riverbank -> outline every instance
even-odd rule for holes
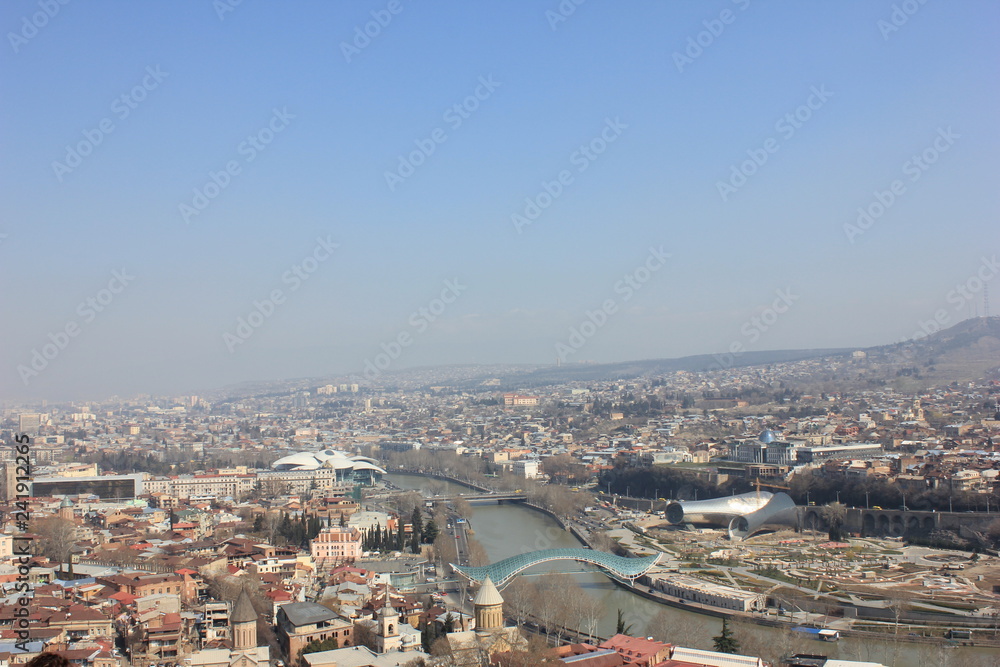
[[[595,635],[608,636],[614,633],[616,609],[622,609],[629,613],[638,633],[662,611],[669,611],[672,621],[684,628],[689,641],[709,646],[723,618],[740,618],[753,622],[773,644],[790,641],[783,637],[792,628],[801,624],[802,619],[781,619],[756,617],[666,598],[642,585],[632,586],[614,579],[602,571],[590,570],[576,575],[589,593],[598,598],[606,611]],[[548,511],[526,503],[501,504],[473,504],[477,520],[477,536],[494,562],[526,551],[577,546],[590,546],[584,527],[562,519]],[[894,628],[888,627],[886,632],[847,631],[842,642],[823,644],[823,652],[835,657],[860,659],[864,657],[876,658],[875,652],[885,653],[883,662],[890,664],[892,654],[899,650],[900,659],[911,659],[913,664],[929,657],[932,646],[944,643],[944,639],[908,636],[909,630],[900,624],[897,636]],[[398,471],[410,479],[402,481],[401,487],[409,489],[424,489],[421,478],[439,479],[455,486],[447,490],[451,496],[461,492],[461,488],[477,488],[465,482],[438,475],[425,475],[409,471]],[[547,566],[539,566],[522,577],[540,576]],[[982,650],[978,639],[975,648],[963,646],[961,654],[968,650],[977,655]],[[566,570],[574,567],[552,563],[551,569]],[[694,623],[697,618],[706,619],[704,624]],[[801,633],[790,633],[798,638]]]

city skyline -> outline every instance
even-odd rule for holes
[[[289,7],[222,1],[180,6],[88,6],[19,2],[0,9],[8,44],[0,80],[8,94],[2,126],[5,217],[0,223],[0,265],[6,321],[0,357],[0,398],[8,401],[194,392],[244,381],[360,374],[383,353],[391,370],[453,364],[613,362],[749,350],[864,347],[893,343],[979,315],[996,270],[995,120],[999,13],[994,4],[844,3],[833,6],[768,6],[747,0],[701,4],[514,3],[500,7],[384,1],[345,6],[310,3]]]

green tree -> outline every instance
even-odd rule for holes
[[[422,541],[422,536],[423,530],[421,513],[419,507],[415,506],[411,515],[411,523],[412,531],[410,545],[412,553],[416,554],[420,553],[420,545]]]
[[[432,544],[436,539],[439,533],[438,527],[435,521],[431,518],[424,527],[423,531],[422,540],[425,543]]]
[[[632,624],[626,624],[624,618],[623,611],[620,607],[617,611],[616,634],[630,635],[632,631]]]
[[[323,641],[313,640],[302,649],[302,654],[332,650],[339,648],[339,644],[337,638],[330,638]]]
[[[728,626],[727,620],[724,616],[722,629],[720,635],[713,637],[714,649],[719,652],[731,654],[739,653],[740,649],[740,645],[733,635]]]

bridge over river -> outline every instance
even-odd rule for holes
[[[486,566],[476,567],[452,565],[453,571],[477,583],[481,583],[488,576],[498,588],[502,588],[521,572],[535,565],[558,560],[568,560],[595,565],[621,580],[632,583],[656,565],[661,554],[638,558],[627,558],[596,550],[581,548],[559,548],[528,552],[515,555]]]
[[[460,499],[470,502],[495,502],[499,504],[503,504],[511,502],[527,502],[527,495],[523,493],[509,493],[500,492],[496,493],[461,494],[452,496],[437,496],[427,499],[427,502],[438,503],[445,503]]]

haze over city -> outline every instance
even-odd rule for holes
[[[3,218],[0,222],[0,304],[6,314],[0,351],[0,398],[10,401],[200,391],[238,381],[359,373],[384,353],[387,371],[437,364],[604,362],[743,350],[862,347],[910,339],[985,313],[985,293],[996,273],[998,6],[988,2],[938,3],[846,2],[807,5],[740,0],[705,3],[275,3],[222,1],[160,4],[8,2],[0,8],[7,43],[0,68]]]

